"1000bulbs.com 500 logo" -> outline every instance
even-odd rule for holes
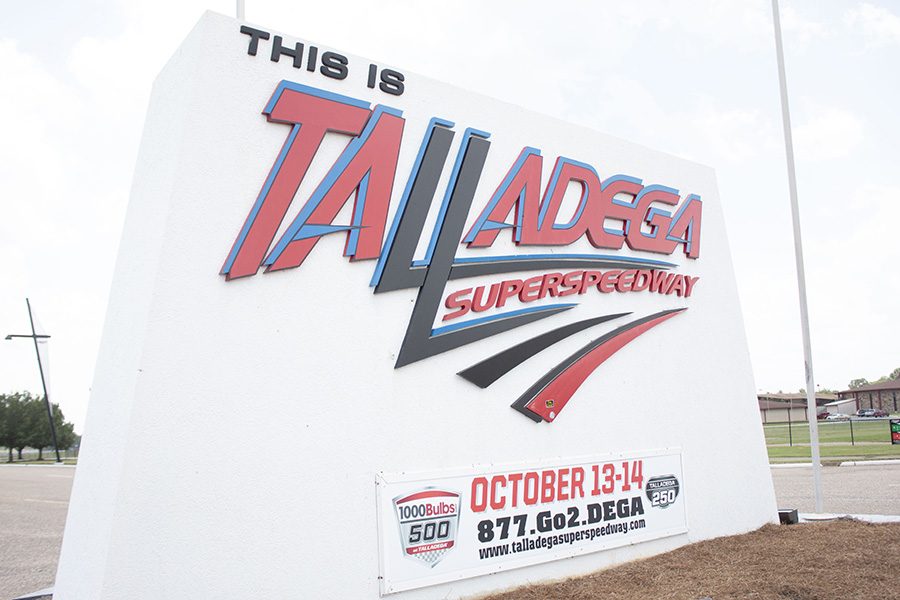
[[[400,530],[401,542],[405,556],[434,567],[456,543],[460,508],[460,493],[434,488],[426,488],[417,492],[395,498],[393,502]]]

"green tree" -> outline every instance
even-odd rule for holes
[[[868,380],[864,378],[857,378],[849,382],[848,387],[851,389],[857,389],[864,386],[869,384]]]
[[[17,392],[13,393],[0,395],[0,442],[0,446],[6,447],[8,451],[8,463],[13,461],[12,450],[17,449],[21,459],[21,451],[27,444],[26,439],[29,433],[30,422],[28,405],[35,397],[27,392]]]
[[[45,406],[43,399],[34,398],[27,403],[28,425],[28,433],[23,441],[24,445],[39,450],[39,455],[38,460],[43,460],[43,448],[52,445],[52,437]]]
[[[41,401],[38,397],[27,392],[22,392],[22,406],[19,421],[20,425],[15,447],[18,460],[22,460],[22,456],[23,450],[27,447],[34,447],[32,441],[35,437],[35,432],[40,426],[41,417],[40,406]],[[45,413],[42,421],[46,421]]]
[[[61,423],[57,428],[57,435],[59,447],[61,451],[70,449],[75,445],[78,438],[74,431],[74,425],[71,423],[66,421],[61,417]]]
[[[38,460],[43,460],[43,448],[53,447],[53,437],[46,411],[46,404],[43,398],[34,397],[28,404],[29,433],[24,441],[27,446],[39,450]],[[53,419],[57,437],[57,443],[60,451],[70,447],[74,441],[74,429],[72,424],[65,421],[63,414],[57,403],[52,403]]]
[[[28,392],[16,392],[7,394],[0,394],[0,446],[7,448],[8,454],[7,462],[13,462],[13,449],[18,453],[18,459],[22,460],[22,452],[25,447],[36,448],[39,453],[39,460],[43,460],[43,448],[52,447],[53,441],[44,399]],[[57,404],[53,404],[53,412],[58,444],[61,450],[72,447],[79,440],[72,424],[66,421],[62,412]]]
[[[890,381],[891,380],[895,380],[900,379],[900,367],[898,367],[893,370],[889,376]]]

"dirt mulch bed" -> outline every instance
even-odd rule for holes
[[[849,520],[788,526],[769,525],[748,534],[714,539],[687,546],[665,554],[615,567],[582,577],[549,584],[527,586],[484,598],[484,600],[697,600],[707,598],[714,600],[742,599],[769,600],[875,600],[900,599],[900,523],[872,524]]]

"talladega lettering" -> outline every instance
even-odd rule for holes
[[[538,148],[525,147],[511,159],[507,170],[467,231],[466,226],[490,147],[489,132],[465,128],[455,158],[449,159],[456,124],[438,117],[431,118],[401,193],[394,220],[387,232],[387,218],[394,189],[405,121],[400,110],[282,80],[263,111],[269,122],[288,126],[288,135],[221,269],[227,280],[300,266],[324,235],[344,234],[344,255],[352,260],[377,259],[371,283],[376,294],[415,287],[419,290],[395,368],[564,312],[577,305],[571,302],[522,308],[434,328],[440,310],[447,309],[443,321],[504,306],[513,299],[523,303],[583,294],[593,287],[600,292],[650,291],[669,296],[688,298],[699,278],[669,272],[677,263],[616,253],[626,245],[634,251],[671,256],[679,247],[691,260],[700,256],[702,201],[696,194],[679,195],[679,191],[663,185],[647,185],[633,176],[615,174],[602,178],[594,166],[560,155],[550,168]],[[512,405],[534,421],[551,422],[585,378],[611,354],[647,330],[687,309],[665,310],[630,322],[599,338],[550,371]],[[594,316],[550,331],[461,371],[459,375],[484,388],[526,359],[575,332],[631,313]],[[347,145],[277,240],[276,236],[326,136],[346,136]],[[471,249],[489,249],[506,229],[517,247],[567,246],[585,237],[594,248],[614,251],[606,254],[529,253],[456,257],[461,242]],[[529,279],[505,279],[488,286],[456,289],[445,296],[446,285],[454,279],[527,271],[545,272]],[[443,196],[424,259],[414,256],[431,206],[438,195]],[[560,216],[566,190],[574,185],[580,192],[577,208],[569,220]],[[334,223],[349,198],[354,197],[351,223]],[[452,164],[448,187],[440,194],[439,181],[446,166]]]
[[[344,232],[347,237],[344,255],[355,260],[380,258],[405,121],[400,111],[379,105],[371,110],[366,102],[283,81],[264,110],[270,122],[291,125],[290,133],[221,271],[229,279],[255,275],[263,265],[268,272],[301,266],[321,236]],[[602,180],[593,166],[564,157],[557,158],[542,197],[539,192],[545,163],[538,149],[527,147],[522,150],[462,241],[472,248],[490,247],[503,229],[508,229],[519,246],[566,246],[585,236],[595,248],[618,250],[626,243],[630,249],[670,255],[680,246],[690,259],[700,256],[701,199],[691,193],[682,200],[677,190],[661,185],[644,186],[638,178],[617,174]],[[346,148],[276,244],[269,248],[322,142],[328,132],[350,136]],[[415,165],[408,178],[398,218],[402,218],[410,188],[423,171],[422,156],[437,129],[450,132],[454,124],[435,118],[430,124]],[[581,186],[581,198],[575,215],[567,222],[558,222],[563,197],[570,182]],[[348,225],[332,223],[352,195],[354,199],[353,219]],[[471,129],[466,130],[463,151],[472,137],[485,142],[490,134]],[[658,205],[677,207],[674,215]],[[610,227],[607,218],[619,221],[619,227]]]

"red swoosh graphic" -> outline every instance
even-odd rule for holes
[[[659,317],[627,330],[595,348],[563,371],[531,400],[524,406],[547,422],[551,422],[556,418],[575,392],[583,383],[591,373],[617,351],[642,334],[659,324],[684,311],[680,311],[663,315]]]

